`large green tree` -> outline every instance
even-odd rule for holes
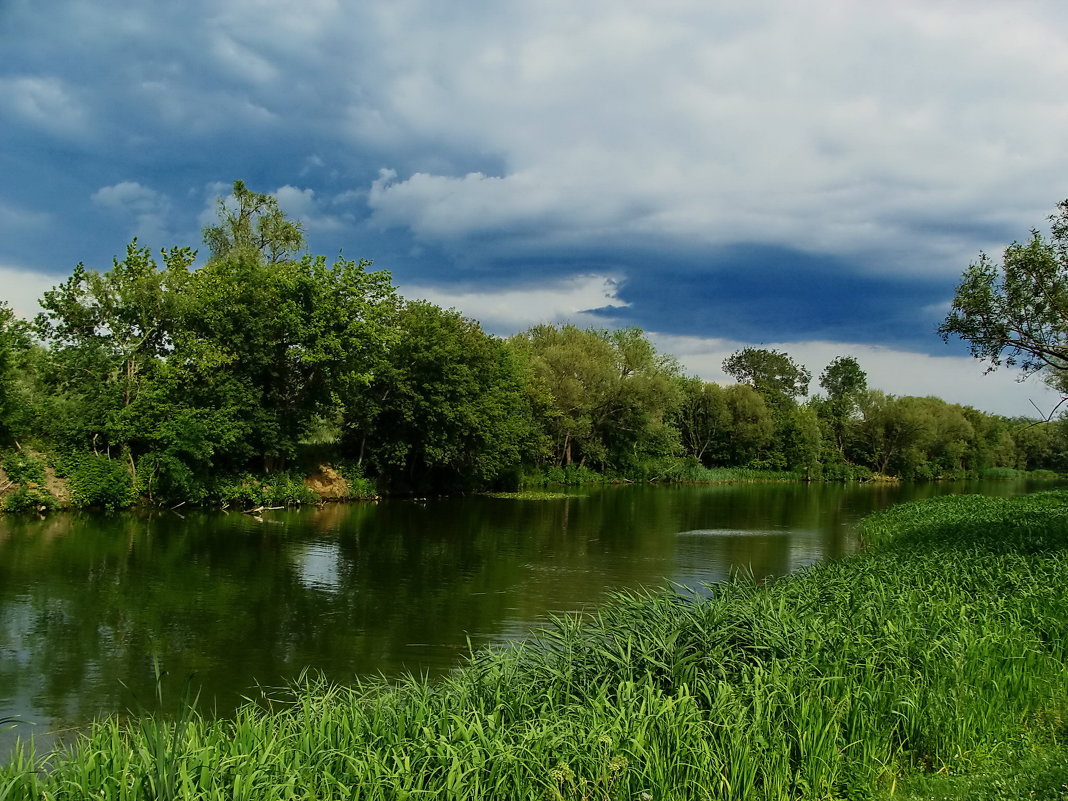
[[[73,446],[97,450],[126,449],[132,460],[140,434],[136,406],[142,393],[151,384],[174,345],[180,300],[196,253],[186,247],[162,251],[163,265],[158,264],[150,249],[140,247],[135,239],[127,248],[125,259],[114,259],[111,270],[100,272],[78,264],[69,279],[44,294],[36,324],[38,336],[49,346],[51,389],[56,407],[51,417],[51,433]]]
[[[388,364],[375,376],[367,392],[373,400],[371,419],[349,420],[350,437],[367,456],[387,485],[394,490],[424,492],[482,488],[504,477],[515,478],[524,455],[535,445],[537,436],[522,371],[505,342],[486,334],[478,324],[455,311],[442,309],[427,302],[405,303],[398,318],[399,335],[388,352]]]
[[[732,421],[732,417],[725,387],[693,377],[679,380],[679,400],[674,417],[685,453],[699,460],[706,466],[711,466],[716,455],[717,446],[722,440]]]
[[[329,264],[321,257],[304,256],[300,261],[269,262],[241,252],[211,262],[193,275],[183,310],[183,326],[175,351],[194,391],[201,393],[200,405],[218,408],[244,433],[236,438],[231,460],[236,464],[256,456],[268,472],[287,463],[295,455],[298,444],[318,419],[335,417],[344,403],[369,384],[384,360],[396,311],[396,297],[389,273],[368,271],[369,262],[339,259]]]
[[[549,399],[543,423],[552,443],[553,461],[560,466],[576,464],[607,469],[622,469],[650,456],[669,455],[679,450],[678,431],[667,422],[678,398],[678,366],[673,360],[658,353],[640,329],[630,328],[613,331],[585,330],[572,326],[541,325],[513,338],[512,342],[532,365],[534,377]]]
[[[974,357],[987,361],[991,370],[1001,365],[1020,367],[1026,375],[1044,370],[1050,383],[1068,396],[1068,204],[1068,200],[1059,204],[1057,213],[1051,216],[1051,235],[1048,239],[1035,229],[1026,243],[1014,242],[1006,248],[1000,264],[983,252],[966,270],[956,291],[951,310],[938,330],[945,340],[955,335],[966,341]]]

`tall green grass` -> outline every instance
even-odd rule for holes
[[[39,759],[23,753],[0,772],[0,799],[558,799],[708,799],[869,798],[889,794],[913,776],[990,776],[1039,755],[1062,754],[1068,714],[1068,493],[1048,493],[1014,499],[950,497],[910,504],[873,516],[863,525],[867,551],[762,586],[743,576],[712,588],[708,598],[663,591],[617,595],[595,616],[558,619],[520,645],[476,652],[467,665],[441,681],[362,682],[344,688],[310,677],[244,707],[230,720],[145,718],[131,725],[108,719],[92,727],[70,751]],[[1030,786],[1025,776],[1012,785],[1023,794]]]

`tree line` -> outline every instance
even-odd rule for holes
[[[808,398],[811,373],[783,352],[748,347],[727,358],[723,369],[739,383],[725,387],[686,375],[674,358],[658,352],[642,331],[539,325],[508,339],[494,337],[459,312],[399,296],[388,272],[372,270],[369,261],[308,255],[301,225],[285,217],[275,199],[234,183],[232,196],[218,201],[219,222],[203,231],[209,255],[200,267],[191,248],[177,247],[154,254],[134,240],[106,272],[79,266],[39,301],[43,311],[33,322],[19,320],[0,303],[0,437],[11,451],[7,473],[18,472],[22,444],[53,454],[58,469],[82,480],[87,499],[120,506],[140,497],[162,502],[223,500],[266,476],[295,475],[324,460],[340,466],[350,479],[371,478],[381,491],[399,493],[451,492],[515,486],[538,477],[569,481],[596,474],[625,479],[698,479],[711,468],[729,467],[798,472],[812,478],[853,478],[882,474],[907,478],[961,477],[999,469],[1068,469],[1068,445],[1061,424],[1009,419],[933,398],[897,397],[869,389],[861,365],[849,355],[836,358],[818,377],[821,394]]]

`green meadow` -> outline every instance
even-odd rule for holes
[[[228,719],[211,719],[196,713],[99,721],[65,750],[37,756],[27,747],[0,770],[0,800],[105,799],[684,799],[1068,798],[1068,492],[1045,492],[1012,499],[956,495],[906,504],[869,517],[863,525],[864,552],[761,585],[742,575],[709,589],[707,597],[662,590],[616,595],[596,615],[555,619],[520,645],[475,652],[467,664],[443,679],[366,682],[345,688],[309,677],[289,688],[263,692]]]

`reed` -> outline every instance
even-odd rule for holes
[[[68,751],[39,758],[24,753],[0,770],[0,800],[45,799],[598,799],[700,799],[873,798],[904,789],[925,798],[936,780],[938,792],[1012,792],[1057,791],[1059,777],[1068,777],[1068,592],[1068,493],[1045,493],[1021,498],[946,497],[897,507],[865,521],[866,551],[763,585],[741,575],[699,597],[665,590],[617,594],[596,615],[557,618],[519,645],[476,651],[465,666],[442,680],[361,681],[344,688],[311,676],[245,705],[231,720],[209,719],[190,713],[173,722],[150,716],[128,726],[111,719],[95,725]],[[1005,765],[1023,765],[1009,777]]]

